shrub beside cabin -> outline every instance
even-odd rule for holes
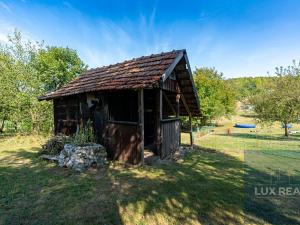
[[[39,100],[53,100],[54,110],[54,128],[55,134],[62,133],[69,135],[75,133],[81,124],[85,125],[88,120],[93,121],[93,126],[97,141],[105,146],[110,159],[121,160],[133,164],[143,163],[144,157],[144,148],[164,158],[179,148],[181,128],[179,116],[189,116],[190,120],[192,116],[200,116],[200,111],[198,97],[196,92],[186,51],[182,50],[169,52],[137,58],[112,65],[89,70],[66,85],[55,91],[39,97]]]

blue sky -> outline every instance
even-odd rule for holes
[[[188,54],[192,68],[205,66],[210,67],[215,67],[218,71],[222,71],[227,78],[232,77],[266,75],[268,70],[272,75],[276,66],[291,64],[293,59],[300,60],[300,0],[205,0],[191,1],[151,0],[119,1],[112,0],[96,1],[68,1],[0,0],[0,42],[6,42],[6,35],[16,28],[22,32],[26,38],[34,40],[44,40],[48,45],[68,46],[77,50],[81,58],[91,67],[101,66],[114,63],[135,57],[175,49],[187,49]]]

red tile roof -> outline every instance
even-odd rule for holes
[[[77,78],[55,91],[39,97],[39,100],[47,100],[59,97],[94,91],[129,89],[137,89],[158,87],[160,79],[165,72],[170,66],[179,54],[186,50],[174,50],[174,51],[151,55],[133,59],[112,65],[102,67],[88,70]]]

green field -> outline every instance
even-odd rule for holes
[[[256,199],[247,194],[246,186],[251,188],[254,184],[268,183],[270,178],[279,169],[284,173],[282,177],[288,176],[297,181],[299,177],[300,147],[300,135],[295,135],[288,138],[283,137],[283,132],[278,123],[271,127],[259,128],[254,132],[232,128],[233,124],[237,122],[253,122],[253,118],[246,115],[240,115],[222,122],[223,126],[218,127],[210,134],[200,138],[195,134],[196,144],[195,151],[189,154],[185,159],[171,165],[138,168],[134,167],[125,168],[117,163],[111,163],[108,168],[97,171],[92,169],[80,174],[43,161],[38,158],[37,152],[41,145],[47,139],[37,136],[0,137],[0,224],[247,224],[300,224],[299,198],[276,198]],[[183,133],[182,142],[187,144],[188,136]],[[293,129],[300,129],[298,124]],[[228,135],[228,128],[232,129]]]

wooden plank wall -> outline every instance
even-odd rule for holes
[[[138,97],[137,92],[130,91],[126,92],[98,93],[89,93],[88,96],[84,94],[70,97],[66,97],[54,100],[54,112],[55,134],[62,133],[69,135],[74,134],[79,127],[80,124],[84,125],[89,120],[93,121],[95,135],[97,136],[97,141],[105,146],[107,150],[109,158],[119,160],[133,164],[137,164],[141,162],[142,154],[142,145],[143,145],[141,137],[144,122],[141,117],[139,122],[138,119]],[[119,101],[112,101],[116,98],[120,96],[124,97]],[[141,105],[140,114],[144,114],[143,105]],[[109,120],[109,117],[114,119],[120,119],[117,121]],[[139,99],[142,103],[143,96],[142,94]],[[125,121],[119,121],[124,118]],[[123,107],[127,104],[127,108]]]
[[[173,154],[177,150],[179,150],[180,144],[180,119],[178,118],[180,113],[180,106],[176,99],[177,95],[180,91],[179,85],[176,79],[172,79],[169,77],[163,82],[161,93],[164,97],[160,100],[162,105],[160,106],[161,116],[160,120],[161,126],[161,138],[160,155],[162,159],[166,158]],[[178,117],[174,120],[174,116]]]
[[[164,90],[165,90],[177,93],[178,91],[179,93],[179,86],[177,80],[172,80],[174,79],[167,78],[167,80],[163,83],[162,88]]]
[[[54,130],[55,134],[62,133],[69,135],[75,133],[76,131],[79,118],[79,107],[77,98],[63,98],[61,99],[55,99],[53,103],[54,107]]]
[[[166,121],[161,121],[162,125],[162,144],[161,157],[162,159],[167,157],[174,153],[175,151],[179,149],[180,145],[180,120],[164,120]]]
[[[129,124],[114,122],[107,122],[104,133],[104,144],[107,149],[108,154],[108,158],[115,160],[120,160],[132,164],[137,164],[141,162],[141,152],[142,148],[141,144],[141,136],[139,131],[139,127],[138,123],[134,124]]]

